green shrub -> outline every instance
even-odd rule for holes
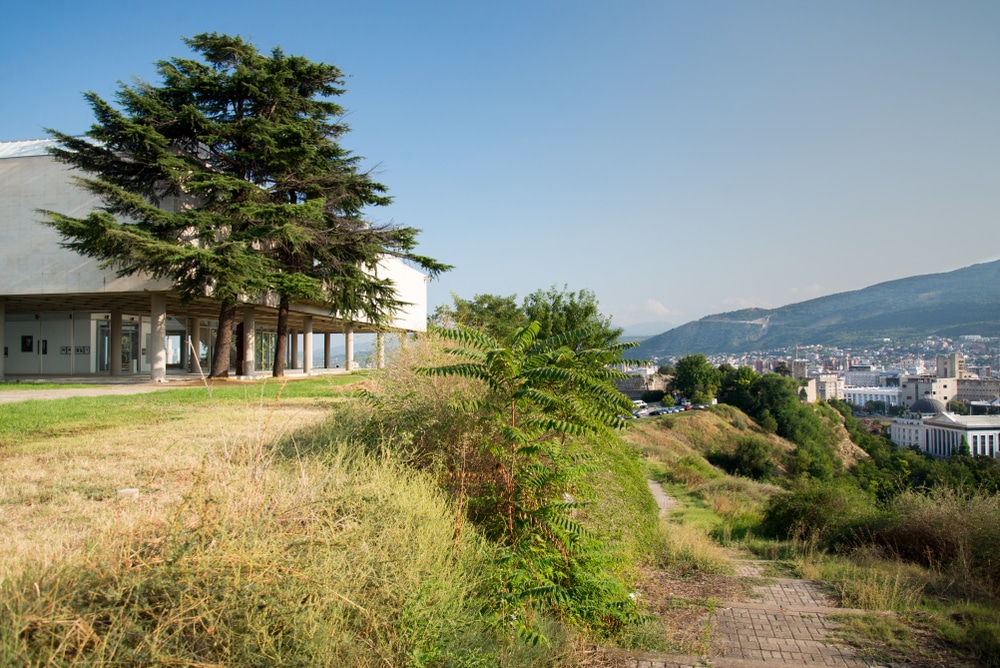
[[[459,532],[466,517],[500,554],[490,571],[487,605],[495,619],[510,622],[525,639],[540,640],[537,622],[550,614],[599,635],[616,633],[639,618],[626,581],[625,561],[648,548],[656,514],[634,453],[623,446],[613,429],[623,426],[618,416],[631,410],[631,402],[612,387],[618,373],[609,369],[625,347],[596,348],[578,345],[581,331],[537,342],[537,322],[500,341],[470,329],[442,330],[422,341],[424,362],[396,367],[373,378],[368,397],[374,410],[358,432],[368,441],[390,439],[413,464],[434,473],[461,511],[455,527]],[[613,489],[629,497],[616,524],[599,505],[603,495]],[[609,498],[622,502],[614,491]]]
[[[852,484],[842,481],[825,482],[816,480],[804,480],[789,491],[775,495],[768,502],[761,525],[763,535],[781,539],[791,537],[806,539],[817,539],[834,545],[849,540],[857,528],[877,513],[872,499]]]
[[[650,403],[661,402],[665,396],[665,392],[662,390],[647,390],[642,393],[641,399],[646,402]],[[673,400],[671,396],[671,406]]]
[[[748,435],[739,438],[734,455],[735,465],[735,474],[755,479],[766,478],[773,473],[775,466],[773,458],[774,448],[767,440],[758,436]]]
[[[723,474],[702,457],[697,455],[684,455],[668,465],[663,480],[671,482],[680,483],[690,486],[695,486],[706,481],[722,478]]]

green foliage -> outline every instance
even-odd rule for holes
[[[636,620],[636,612],[620,582],[600,575],[607,558],[600,540],[586,529],[578,514],[586,507],[573,497],[591,466],[575,443],[578,437],[608,435],[623,423],[617,416],[630,411],[632,402],[615,390],[612,384],[621,374],[610,369],[630,343],[589,349],[585,344],[594,338],[594,330],[586,329],[538,341],[539,323],[532,323],[502,343],[485,334],[464,328],[438,330],[438,335],[455,346],[446,349],[455,362],[421,369],[428,377],[453,377],[476,381],[486,389],[465,407],[476,418],[474,450],[480,479],[474,488],[464,488],[469,515],[490,539],[500,546],[499,576],[493,588],[500,619],[513,619],[517,632],[530,638],[535,632],[536,616],[550,608],[581,625],[611,633]],[[456,472],[464,480],[465,470]]]
[[[729,369],[722,379],[723,390],[720,395],[720,401],[736,406],[755,419],[765,433],[776,433],[799,446],[789,457],[787,464],[789,472],[795,475],[807,475],[824,480],[829,479],[841,466],[831,447],[835,444],[835,436],[831,425],[825,422],[818,413],[821,409],[802,403],[799,398],[799,382],[775,373],[760,375],[747,367]]]
[[[695,455],[684,455],[667,465],[663,473],[657,476],[660,481],[679,483],[690,486],[694,486],[704,482],[722,477],[722,473],[707,462],[703,457]]]
[[[828,482],[807,479],[797,483],[791,490],[773,496],[767,504],[760,528],[763,535],[780,539],[791,537],[806,539],[816,539],[834,544],[848,540],[856,526],[875,513],[874,501],[855,486],[845,481]]]
[[[441,329],[461,326],[479,331],[499,340],[505,340],[529,323],[538,322],[538,340],[545,340],[564,333],[588,331],[589,340],[581,343],[587,347],[596,348],[615,344],[622,333],[621,329],[612,326],[611,320],[600,313],[596,296],[589,290],[571,291],[565,286],[561,291],[554,286],[546,290],[538,290],[525,297],[521,306],[517,306],[517,295],[505,296],[477,294],[472,300],[465,300],[452,293],[453,305],[439,305],[429,320]]]
[[[714,449],[707,453],[706,457],[713,464],[720,467],[728,473],[757,480],[769,477],[776,469],[776,450],[767,439],[756,434],[747,434],[737,437],[736,446],[732,450]]]
[[[666,396],[663,390],[650,390],[643,392],[641,399],[649,403],[662,402]],[[669,399],[669,404],[665,403],[662,405],[669,406],[673,406],[673,399],[672,395]]]
[[[611,318],[601,315],[595,293],[585,289],[576,292],[570,291],[566,285],[560,290],[553,286],[546,290],[537,290],[526,297],[523,304],[523,311],[528,322],[538,322],[540,326],[538,336],[541,341],[562,333],[587,330],[589,333],[585,345],[595,348],[614,345],[624,330],[611,325]]]
[[[774,448],[765,438],[750,435],[739,438],[734,456],[736,474],[755,479],[761,479],[769,477],[775,469],[774,454]]]
[[[965,403],[961,401],[957,400],[952,400],[948,402],[947,409],[951,412],[960,415],[969,415],[969,406]]]
[[[877,413],[882,414],[886,413],[886,402],[879,400],[867,401],[863,407],[863,411],[870,413]]]
[[[704,355],[689,355],[679,360],[670,386],[672,390],[679,393],[695,404],[706,404],[715,399],[722,382],[721,373],[710,364]]]
[[[507,339],[526,324],[526,316],[517,303],[517,295],[511,295],[506,297],[488,294],[477,294],[470,300],[462,299],[457,294],[451,293],[453,305],[444,304],[437,306],[429,320],[439,328],[450,328],[459,325],[480,331],[499,340]]]
[[[49,130],[59,143],[52,155],[88,175],[77,182],[101,200],[103,208],[79,219],[59,212],[44,212],[70,248],[116,269],[121,277],[142,272],[171,282],[184,301],[210,294],[220,302],[220,326],[213,375],[226,375],[231,319],[225,315],[238,301],[275,292],[283,304],[300,299],[324,302],[344,317],[381,323],[402,306],[390,281],[377,277],[377,263],[385,256],[403,257],[435,274],[449,267],[414,253],[416,229],[368,223],[360,215],[365,207],[389,204],[384,187],[359,169],[359,160],[337,143],[348,127],[338,120],[345,111],[330,98],[342,94],[343,75],[336,67],[274,50],[267,56],[241,38],[205,32],[184,41],[201,60],[174,58],[156,64],[163,84],[121,84],[116,97],[118,109],[92,92],[85,95],[97,119],[84,138]],[[287,330],[279,322],[280,350]]]

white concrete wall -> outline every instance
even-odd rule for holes
[[[98,200],[82,189],[68,184],[69,169],[48,156],[0,158],[0,247],[3,253],[3,269],[0,273],[0,295],[114,292],[148,289],[169,289],[169,281],[151,281],[144,277],[117,278],[113,270],[103,270],[98,267],[98,262],[61,247],[62,239],[54,229],[38,222],[44,218],[36,209],[45,209],[80,218],[98,205]]]
[[[393,327],[410,331],[426,332],[427,310],[427,282],[428,278],[425,274],[396,258],[387,258],[380,263],[378,273],[379,278],[389,278],[394,282],[398,299],[409,304],[397,313],[393,323]]]

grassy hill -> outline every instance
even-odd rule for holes
[[[681,356],[691,353],[735,353],[803,345],[867,346],[887,338],[897,341],[914,341],[933,335],[952,337],[964,334],[995,335],[1000,329],[1000,260],[972,266],[951,272],[910,277],[773,309],[749,309],[708,316],[647,339],[636,349],[636,355],[643,358]]]
[[[672,472],[669,477],[684,482],[683,467],[695,458],[711,459],[717,455],[730,455],[735,452],[741,439],[750,436],[765,440],[773,448],[775,465],[781,473],[781,456],[795,450],[794,444],[776,435],[766,433],[744,413],[735,407],[721,404],[704,411],[691,411],[632,422],[627,438],[647,460]],[[829,426],[837,436],[837,455],[845,469],[868,455],[852,443],[842,424],[832,422]]]

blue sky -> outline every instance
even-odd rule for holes
[[[989,1],[670,1],[344,2],[56,2],[40,0],[4,5],[0,60],[0,141],[42,137],[44,126],[79,134],[93,121],[81,91],[113,96],[117,81],[135,76],[155,82],[154,61],[189,54],[179,38],[209,31],[243,35],[258,44],[337,65],[347,76],[347,91],[338,101],[349,110],[345,147],[362,156],[395,198],[393,206],[371,212],[372,218],[421,228],[420,251],[457,267],[429,285],[430,306],[479,293],[524,295],[553,285],[592,290],[616,324],[681,323],[713,313],[751,306],[772,307],[911,275],[947,271],[1000,257],[1000,3]]]

